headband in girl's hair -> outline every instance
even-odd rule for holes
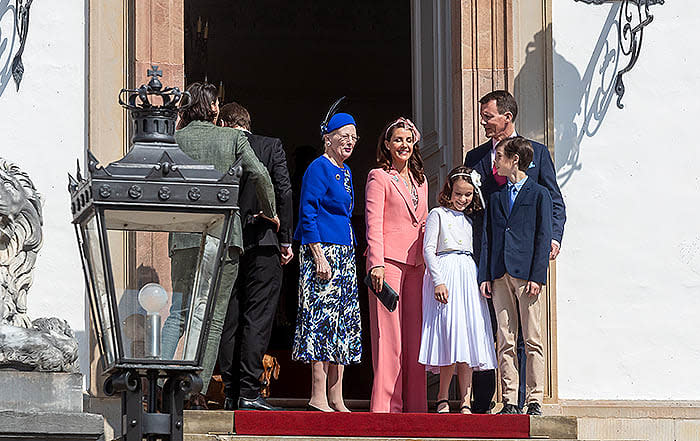
[[[386,139],[391,129],[402,122],[406,127],[408,129],[413,133],[414,143],[418,143],[420,141],[421,137],[420,133],[410,119],[402,117],[400,117],[390,124],[387,128],[384,135],[384,139]]]
[[[450,175],[448,179],[453,182],[456,177],[462,176],[470,178],[481,201],[482,207],[486,207],[484,199],[481,190],[481,176],[476,170],[472,170],[469,174],[465,173],[457,173]]]

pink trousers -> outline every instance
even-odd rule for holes
[[[370,408],[371,412],[427,412],[426,375],[425,367],[418,363],[422,323],[422,285],[424,266],[412,266],[389,260],[385,260],[385,280],[399,295],[398,308],[390,313],[377,299],[373,293],[369,293],[369,304],[373,367],[374,377]]]

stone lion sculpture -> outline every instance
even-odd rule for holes
[[[24,369],[35,368],[40,370],[59,371],[74,371],[78,352],[77,343],[70,328],[66,322],[57,318],[30,320],[27,311],[27,293],[33,282],[33,273],[38,252],[42,245],[42,224],[41,197],[28,175],[15,164],[0,157],[0,367],[18,367]]]
[[[33,281],[33,272],[38,252],[42,244],[42,225],[41,198],[27,174],[16,165],[0,158],[0,302],[3,306],[0,322],[15,326],[29,328],[32,324],[27,315],[27,293]]]

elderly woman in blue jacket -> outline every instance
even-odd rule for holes
[[[358,138],[354,118],[347,113],[337,113],[329,120],[323,131],[324,153],[310,164],[303,177],[300,198],[299,219],[294,238],[301,241],[298,313],[292,358],[312,365],[312,387],[308,410],[333,411],[349,411],[343,402],[342,383],[344,365],[361,362],[361,330],[354,248],[355,242],[351,221],[354,199],[351,171],[345,162],[352,153]]]

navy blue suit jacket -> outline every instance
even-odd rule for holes
[[[564,202],[557,182],[553,163],[548,150],[543,144],[530,140],[534,151],[532,166],[527,171],[528,177],[543,186],[549,191],[553,204],[553,214],[552,225],[553,231],[552,238],[560,243],[562,242],[564,226],[566,219]],[[475,169],[482,177],[482,190],[485,201],[489,201],[490,195],[500,189],[493,175],[490,151],[492,147],[492,142],[489,138],[487,142],[468,152],[465,159],[465,166]]]
[[[552,200],[547,189],[528,177],[515,199],[510,215],[508,215],[509,197],[507,185],[490,197],[481,244],[480,263],[478,267],[478,280],[480,285],[483,281],[491,281],[502,277],[506,272],[516,278],[542,283],[546,282],[552,236]]]

